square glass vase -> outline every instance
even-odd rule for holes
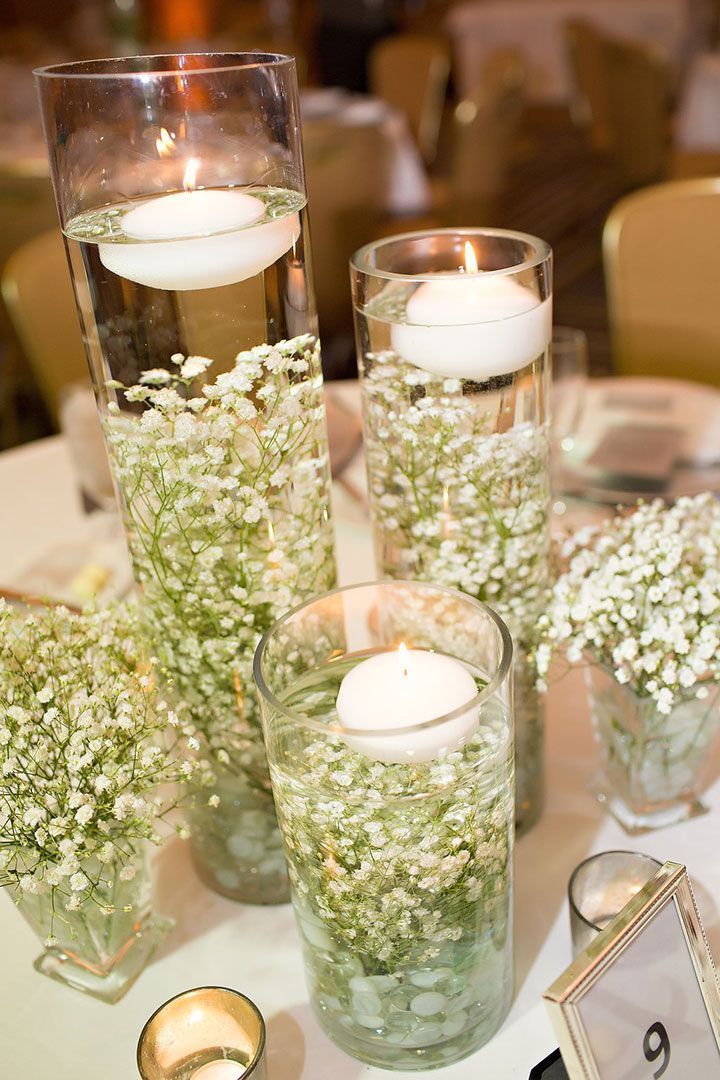
[[[640,696],[626,685],[620,684],[608,670],[596,664],[589,664],[585,673],[594,731],[601,758],[601,766],[591,785],[596,796],[629,834],[638,834],[677,823],[708,811],[700,797],[707,774],[708,760],[720,726],[720,686],[708,685],[706,697],[697,698],[697,687],[679,697],[669,714],[660,713],[653,698]]]
[[[72,892],[59,888],[38,893],[17,892],[14,897],[19,910],[32,929],[46,945],[33,964],[37,971],[66,985],[110,1004],[116,1003],[127,993],[174,924],[172,920],[160,916],[153,910],[147,859],[144,853],[138,852],[126,866],[135,872],[131,880],[121,880],[119,867],[97,865],[85,868],[99,882],[93,896],[84,900],[75,911],[72,905]]]

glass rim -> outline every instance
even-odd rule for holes
[[[366,244],[353,253],[349,260],[352,269],[365,275],[382,279],[408,282],[435,280],[439,277],[450,278],[466,276],[463,269],[444,271],[427,271],[423,273],[403,273],[381,269],[371,264],[370,257],[373,253],[392,244],[404,241],[445,236],[469,237],[485,236],[524,242],[534,250],[534,255],[514,265],[493,270],[482,271],[483,276],[502,277],[539,266],[552,258],[552,249],[547,242],[531,234],[513,230],[479,226],[468,226],[417,230],[393,235]]]
[[[90,80],[113,79],[131,80],[144,77],[157,79],[166,78],[175,78],[180,74],[184,77],[214,74],[231,71],[250,70],[254,68],[291,66],[295,64],[295,57],[287,54],[258,51],[236,52],[189,52],[145,54],[123,57],[110,57],[80,61],[72,61],[43,66],[33,69],[33,75],[38,79],[53,78]],[[185,68],[181,66],[160,66],[162,61],[177,60],[181,58],[203,59],[208,62],[203,66]],[[159,65],[146,68],[130,66],[137,61],[157,61]],[[114,71],[110,65],[116,65],[118,69]]]
[[[505,623],[495,611],[482,601],[447,586],[403,579],[355,583],[330,590],[292,608],[277,620],[262,636],[255,651],[253,662],[253,677],[260,695],[278,712],[293,722],[324,734],[349,735],[357,738],[366,737],[383,739],[430,730],[461,717],[472,709],[479,709],[484,702],[491,697],[509,674],[513,657],[513,645],[510,633]],[[449,712],[417,724],[390,728],[357,728],[346,725],[337,720],[330,724],[321,723],[303,713],[286,707],[268,686],[261,669],[262,661],[268,642],[276,631],[302,610],[333,596],[353,591],[391,587],[401,586],[442,593],[459,598],[483,612],[495,626],[501,646],[501,655],[495,671],[485,686],[470,699]],[[380,650],[376,655],[393,651],[389,648]]]
[[[603,929],[586,917],[580,910],[576,903],[573,889],[578,875],[585,866],[609,855],[628,855],[654,863],[658,870],[662,867],[662,863],[654,857],[642,852],[625,849],[613,849],[606,851],[598,852],[589,856],[581,861],[572,872],[568,884],[568,903],[571,911],[584,925],[597,932]]]
[[[250,1077],[262,1060],[265,1050],[267,1037],[265,1020],[258,1006],[246,995],[241,992],[228,987],[217,985],[195,987],[179,992],[159,1005],[153,1012],[144,1024],[139,1036],[136,1051],[136,1061],[139,1073],[143,1076],[140,1057],[144,1041],[151,1025],[166,1008],[182,998],[209,991],[216,991],[224,995],[230,995],[243,1001],[257,1018],[259,1023],[259,1035],[257,1047],[252,1059],[243,1073],[241,1078]]]

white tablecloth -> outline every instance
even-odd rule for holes
[[[234,904],[206,890],[196,878],[183,843],[173,839],[156,859],[156,901],[158,909],[177,920],[175,931],[123,1001],[111,1007],[71,991],[35,973],[31,965],[40,945],[7,896],[0,896],[0,940],[3,948],[0,987],[0,1077],[32,1080],[133,1080],[136,1040],[146,1018],[164,1000],[186,988],[214,983],[245,991],[262,1009],[269,1028],[269,1080],[387,1080],[388,1072],[364,1066],[341,1053],[323,1035],[311,1013],[303,977],[299,944],[290,906],[261,908]],[[526,1080],[530,1069],[556,1045],[541,1002],[542,993],[570,962],[570,949],[565,891],[570,871],[586,854],[613,848],[633,848],[686,863],[698,887],[699,902],[712,948],[720,956],[720,922],[712,896],[720,896],[720,861],[716,856],[720,787],[716,782],[707,795],[714,814],[636,840],[628,837],[601,810],[584,786],[593,769],[592,741],[581,677],[576,671],[555,682],[549,693],[547,735],[547,806],[540,823],[516,845],[515,1001],[507,1021],[492,1042],[465,1061],[433,1073],[437,1080]],[[57,437],[0,455],[0,504],[3,508],[3,526],[0,530],[0,585],[11,585],[13,573],[55,541],[71,535],[80,543],[83,521],[63,441]],[[372,577],[369,529],[357,505],[339,488],[334,503],[342,582]],[[398,1080],[409,1080],[418,1074],[397,1073]]]
[[[670,59],[679,62],[688,44],[692,30],[690,11],[692,0],[471,0],[452,9],[448,17],[447,26],[453,41],[458,87],[463,95],[471,94],[480,81],[486,59],[496,49],[511,46],[522,51],[528,65],[528,94],[531,100],[557,103],[569,100],[571,83],[564,36],[564,25],[568,20],[585,19],[612,36],[644,41],[656,46]]]
[[[678,148],[691,151],[720,151],[720,53],[706,53],[697,57],[690,67],[677,116],[675,128],[675,143]]]

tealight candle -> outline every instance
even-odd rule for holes
[[[246,1069],[241,1063],[235,1062],[225,1059],[221,1059],[207,1063],[192,1073],[190,1080],[242,1080],[246,1073]]]
[[[385,735],[384,731],[399,728],[409,728],[441,717],[471,703],[477,694],[476,682],[464,665],[451,657],[423,650],[408,649],[402,643],[398,650],[381,653],[360,663],[343,678],[336,701],[338,719],[344,727],[353,731],[368,730],[372,734],[345,734],[348,745],[369,757],[384,762],[425,762],[435,759],[442,749],[456,750],[477,726],[479,711],[471,708],[452,719],[424,729]]]
[[[465,270],[457,274],[438,274],[434,280],[422,282],[406,304],[406,322],[392,324],[391,341],[393,350],[406,360],[438,376],[483,381],[497,375],[507,374],[520,369],[539,357],[547,347],[552,333],[551,300],[541,301],[532,291],[509,276],[479,271],[473,247],[468,240],[465,246]]]
[[[237,283],[260,273],[292,247],[300,233],[299,215],[295,213],[258,225],[266,211],[265,203],[256,196],[232,189],[216,190],[194,189],[197,160],[191,158],[185,173],[184,191],[146,200],[123,216],[120,227],[128,240],[99,244],[99,257],[104,266],[119,276],[142,285],[168,290],[206,289]]]

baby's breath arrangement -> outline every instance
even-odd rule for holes
[[[708,493],[667,506],[660,500],[638,506],[635,511],[604,526],[581,530],[565,546],[568,568],[557,582],[548,611],[540,621],[543,639],[537,650],[537,668],[544,679],[554,652],[563,647],[572,663],[585,658],[593,717],[602,752],[610,807],[630,828],[652,823],[660,813],[664,824],[687,811],[672,805],[693,802],[711,744],[720,724],[717,689],[720,682],[720,502]]]
[[[190,730],[157,694],[153,676],[138,654],[137,611],[130,605],[78,615],[60,607],[22,617],[0,599],[0,883],[10,887],[19,903],[34,901],[34,908],[53,944],[56,933],[66,939],[73,912],[113,915],[116,891],[134,879],[141,864],[140,850],[145,841],[160,842],[159,827],[179,803],[178,784],[200,781],[205,768],[192,757],[199,744]]]
[[[196,813],[193,830],[203,835],[193,852],[207,882],[225,892],[249,900],[248,885],[259,900],[274,890],[286,896],[287,885],[252,679],[252,657],[260,637],[280,615],[309,595],[321,593],[334,585],[334,563],[329,511],[329,473],[318,340],[306,335],[239,353],[231,369],[209,377],[213,362],[208,357],[173,355],[167,368],[148,369],[133,388],[110,384],[119,394],[106,419],[107,440],[124,504],[127,531],[136,579],[140,583],[147,631],[175,699],[187,708],[217,777],[217,808],[212,814]]]
[[[376,762],[337,739],[313,739],[290,762],[271,764],[276,801],[283,828],[296,913],[303,939],[310,987],[324,1026],[339,1044],[362,1060],[392,1068],[432,1067],[463,1056],[493,1033],[508,1004],[510,989],[510,927],[513,800],[508,719],[494,701],[484,705],[481,727],[460,751],[442,752],[436,761],[414,765]],[[322,693],[312,698],[315,709]]]
[[[382,573],[393,577],[416,578],[457,588],[490,605],[507,623],[515,643],[517,759],[516,763],[517,827],[531,825],[540,808],[542,776],[542,708],[526,656],[535,643],[537,621],[546,604],[550,587],[548,507],[549,499],[547,425],[529,420],[508,424],[507,411],[514,417],[514,385],[483,391],[475,384],[439,377],[407,363],[393,353],[367,353],[363,367],[366,458],[378,564]]]
[[[607,526],[580,530],[563,548],[570,565],[556,583],[548,612],[539,620],[544,639],[536,651],[539,675],[546,676],[553,651],[563,645],[571,662],[579,661],[585,653],[612,672],[615,679],[641,697],[652,698],[658,713],[668,715],[679,700],[691,694],[700,700],[708,696],[708,683],[720,681],[720,502],[708,492],[693,498],[682,498],[669,507],[660,500],[640,505],[631,515],[615,517]]]

